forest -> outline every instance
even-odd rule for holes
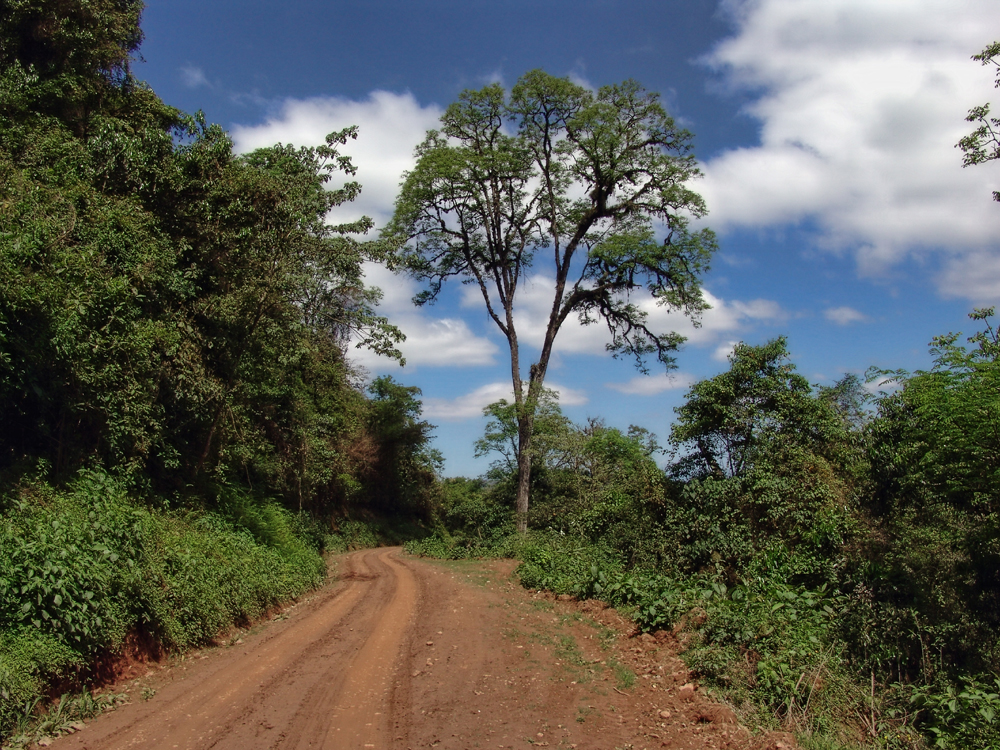
[[[409,553],[442,558],[512,556],[523,587],[603,600],[629,614],[642,631],[671,630],[682,641],[684,661],[750,725],[794,730],[804,748],[1000,748],[1000,339],[992,308],[974,309],[966,333],[943,332],[928,344],[933,367],[917,372],[877,370],[818,387],[797,371],[785,338],[734,347],[725,372],[692,385],[671,424],[622,431],[597,418],[574,425],[539,379],[529,399],[491,404],[477,452],[494,460],[479,478],[444,478],[417,389],[385,376],[371,380],[350,361],[354,344],[397,358],[404,334],[378,313],[379,290],[364,286],[363,262],[415,267],[391,233],[369,238],[371,220],[331,226],[327,216],[361,191],[349,153],[356,128],[333,132],[321,147],[274,146],[238,155],[223,128],[164,104],[130,69],[142,41],[139,0],[9,3],[0,26],[0,740],[23,734],[50,698],[82,689],[124,648],[183,651],[319,585],[327,574],[324,553],[404,541]],[[707,234],[684,250],[701,263],[714,242]],[[626,215],[637,248],[649,251],[645,229]],[[685,304],[697,307],[697,279],[687,280]],[[590,250],[610,265],[606,246]]]
[[[348,337],[392,355],[402,334],[373,311],[379,294],[362,283],[361,263],[385,257],[384,242],[360,240],[370,223],[330,227],[327,212],[358,194],[350,159],[339,152],[355,131],[334,132],[318,149],[278,145],[240,157],[221,128],[167,106],[129,70],[142,38],[139,1],[90,3],[19,2],[0,18],[0,567],[0,736],[12,733],[57,682],[85,681],[97,664],[139,637],[171,650],[202,642],[318,584],[326,573],[321,552],[375,539],[364,518],[391,517],[399,528],[427,519],[436,484],[436,462],[416,391],[385,376],[366,384],[345,358]]]

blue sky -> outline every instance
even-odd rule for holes
[[[538,67],[594,87],[632,77],[661,95],[671,114],[692,131],[704,176],[695,186],[709,202],[707,225],[719,232],[720,252],[704,282],[710,309],[698,330],[677,316],[651,309],[654,322],[689,334],[672,376],[641,377],[629,362],[610,359],[600,327],[570,325],[560,333],[548,377],[569,416],[579,422],[595,415],[622,429],[636,423],[664,437],[689,384],[726,368],[726,354],[736,340],[757,343],[785,334],[798,369],[814,383],[829,384],[848,372],[861,373],[870,366],[913,369],[928,366],[927,343],[937,333],[972,330],[965,315],[974,307],[1000,302],[1000,206],[989,198],[1000,186],[1000,162],[963,170],[955,142],[972,128],[963,119],[969,107],[992,99],[1000,106],[991,71],[968,59],[1000,35],[1000,5],[993,0],[808,0],[636,1],[496,0],[492,2],[369,0],[363,3],[150,0],[142,21],[146,37],[137,71],[169,103],[227,127],[241,151],[280,141],[315,146],[326,133],[356,123],[362,135],[345,150],[354,158],[364,193],[337,221],[365,213],[382,225],[390,215],[400,174],[412,164],[412,149],[461,90],[497,80],[510,86],[525,71]],[[446,475],[478,475],[489,461],[473,458],[472,443],[483,432],[482,406],[510,392],[506,345],[469,288],[455,284],[434,308],[413,308],[414,282],[371,267],[368,278],[384,290],[383,311],[407,333],[405,369],[358,351],[352,359],[372,376],[384,373],[423,390],[426,417],[438,426],[435,444],[446,456]],[[537,266],[538,279],[522,298],[521,337],[530,345],[544,324],[546,268]]]

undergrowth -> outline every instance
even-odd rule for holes
[[[126,693],[104,693],[95,696],[86,690],[77,694],[64,694],[47,710],[39,714],[35,709],[40,707],[41,700],[37,699],[21,714],[7,739],[2,744],[3,750],[20,750],[48,739],[80,730],[84,725],[83,720],[93,718],[128,701],[130,696]]]
[[[85,472],[64,491],[40,482],[24,484],[3,499],[0,517],[0,738],[7,736],[32,715],[52,685],[85,682],[89,665],[101,655],[115,652],[130,632],[144,632],[168,649],[177,650],[208,642],[222,630],[257,619],[272,607],[320,584],[325,574],[322,530],[307,518],[296,516],[275,503],[234,493],[220,497],[215,511],[157,508],[133,500],[119,483],[99,472]]]
[[[517,571],[523,587],[601,600],[630,616],[642,631],[673,630],[680,639],[683,660],[712,691],[735,707],[747,725],[793,730],[807,750],[955,748],[1000,749],[1000,678],[969,679],[957,687],[944,682],[919,688],[902,683],[876,684],[874,675],[862,675],[853,665],[841,635],[846,613],[856,603],[824,585],[809,589],[764,576],[729,586],[716,571],[671,576],[654,569],[629,569],[610,547],[543,531],[500,537],[491,545],[466,544],[440,532],[434,536],[405,545],[412,554],[448,558],[510,556],[521,561]]]

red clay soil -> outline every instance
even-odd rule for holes
[[[354,552],[337,559],[337,574],[319,593],[278,613],[272,621],[233,638],[228,645],[192,654],[169,665],[147,665],[147,674],[127,685],[132,702],[51,743],[53,748],[100,750],[123,748],[180,749],[322,748],[328,750],[432,748],[446,749],[543,747],[593,749],[711,748],[741,750],[789,750],[796,747],[790,735],[753,736],[738,724],[731,710],[706,698],[676,655],[676,643],[669,634],[635,636],[629,622],[596,602],[577,602],[523,590],[511,580],[512,563],[441,563],[412,558],[396,548]]]

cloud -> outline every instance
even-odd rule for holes
[[[482,88],[483,87],[493,84],[499,84],[506,88],[504,73],[502,67],[498,67],[490,71],[475,78]]]
[[[735,300],[729,303],[739,316],[750,320],[773,321],[784,321],[789,317],[776,301],[761,299],[756,299],[746,302]],[[716,304],[726,305],[722,300],[716,300]]]
[[[940,287],[945,296],[969,299],[976,304],[994,304],[1000,300],[1000,252],[981,251],[968,253],[949,260],[940,279]]]
[[[848,306],[843,306],[839,307],[826,309],[823,314],[826,319],[839,325],[844,326],[854,323],[867,321],[868,317],[862,313]]]
[[[750,267],[754,266],[755,262],[752,257],[742,255],[738,255],[721,252],[715,252],[714,259],[722,262],[727,266],[735,268]]]
[[[726,362],[732,354],[737,344],[741,342],[737,340],[728,340],[718,345],[714,350],[711,356],[713,360],[721,362]]]
[[[356,179],[362,184],[362,193],[353,203],[339,208],[330,219],[335,222],[347,222],[368,214],[380,227],[389,220],[403,172],[415,166],[413,152],[428,130],[438,125],[442,110],[435,105],[421,106],[412,95],[375,91],[362,101],[333,97],[285,100],[274,115],[261,125],[233,127],[232,134],[236,150],[243,153],[280,142],[303,146],[320,145],[328,133],[353,125],[359,128],[359,137],[343,146],[342,152],[350,156],[357,169]],[[492,341],[473,332],[465,321],[456,317],[433,318],[428,309],[415,307],[411,300],[418,290],[413,280],[393,274],[382,266],[368,263],[365,267],[366,282],[382,289],[384,295],[378,310],[406,334],[407,340],[400,346],[408,365],[442,367],[495,365],[498,348]],[[366,350],[351,348],[349,355],[353,362],[375,372],[391,372],[398,369],[397,363]]]
[[[501,399],[513,400],[513,390],[510,383],[494,382],[479,387],[472,391],[452,399],[430,397],[422,399],[423,416],[429,419],[436,419],[444,421],[459,421],[481,417],[486,406]],[[560,405],[567,406],[583,405],[588,402],[585,392],[548,382],[546,387],[558,392]]]
[[[569,80],[576,85],[596,94],[599,87],[593,84],[587,76],[586,65],[582,59],[577,59],[572,69],[568,75]]]
[[[703,289],[703,298],[712,307],[701,314],[700,326],[696,326],[691,320],[679,312],[657,305],[655,300],[647,296],[638,305],[649,315],[648,323],[655,330],[666,331],[673,330],[685,336],[690,344],[698,346],[708,346],[716,344],[721,338],[736,332],[750,331],[756,324],[767,324],[780,323],[791,317],[777,302],[760,298],[746,301],[738,300],[726,300]]]
[[[703,289],[704,298],[712,307],[701,314],[700,325],[696,325],[682,313],[657,304],[656,300],[647,292],[641,291],[632,296],[632,301],[648,316],[647,324],[652,330],[662,332],[675,331],[685,336],[690,344],[702,346],[714,344],[725,333],[745,330],[757,323],[772,323],[787,320],[789,316],[775,301],[763,299],[727,301]],[[537,273],[523,282],[516,303],[515,321],[520,341],[541,347],[553,300],[554,280]],[[556,351],[560,353],[604,355],[611,338],[605,324],[600,321],[584,326],[575,315],[569,317],[560,329],[555,346]],[[468,286],[463,291],[463,307],[475,307],[483,305],[478,287]]]
[[[379,312],[400,328],[408,339],[399,346],[409,366],[426,366],[469,367],[494,365],[499,347],[489,339],[475,334],[464,320],[452,317],[434,318],[427,314],[427,308],[416,308],[411,301],[417,290],[417,284],[409,278],[396,275],[381,265],[367,262],[364,267],[366,283],[382,290],[383,298],[379,306]],[[376,355],[367,349],[352,349],[350,355],[353,362],[376,372],[389,372],[399,369],[395,361]]]
[[[866,0],[749,0],[726,3],[737,29],[705,58],[731,89],[749,90],[755,98],[745,111],[761,123],[760,145],[723,151],[704,164],[705,179],[698,187],[708,202],[714,227],[772,227],[787,223],[811,223],[818,227],[820,247],[854,252],[861,273],[878,274],[909,257],[941,252],[958,259],[1000,256],[1000,213],[989,197],[1000,184],[1000,175],[991,165],[963,170],[955,143],[972,128],[963,118],[970,107],[987,101],[993,93],[992,71],[969,59],[992,39],[982,30],[1000,27],[1000,6],[993,0],[916,0],[906,3]],[[972,263],[955,261],[941,288],[961,293],[961,280],[971,280]]]
[[[340,150],[351,158],[358,171],[355,178],[362,184],[362,193],[352,204],[340,208],[333,220],[346,223],[366,214],[374,219],[377,227],[383,226],[391,216],[402,173],[415,165],[413,150],[423,140],[427,130],[437,127],[442,110],[436,105],[421,106],[411,93],[398,94],[384,91],[374,91],[366,99],[359,101],[338,97],[319,97],[307,99],[287,99],[280,106],[276,114],[258,126],[234,126],[231,133],[238,153],[283,142],[303,146],[320,145],[328,133],[354,125],[359,127],[358,140],[350,141]]]
[[[181,80],[184,86],[189,88],[210,87],[213,86],[201,68],[193,65],[188,65],[180,68]]]
[[[888,377],[883,378],[878,378],[870,382],[863,383],[862,388],[869,394],[876,397],[884,393],[893,393],[901,387],[900,380]]]
[[[407,316],[393,315],[390,320],[403,331],[407,338],[399,347],[408,365],[463,367],[494,365],[497,348],[495,344],[474,334],[463,320],[455,318],[432,319],[418,314]],[[353,361],[369,369],[377,371],[393,370],[398,367],[397,363],[374,354],[368,350],[355,349],[351,356]]]
[[[670,390],[674,390],[688,388],[696,382],[695,377],[686,374],[661,374],[653,376],[637,376],[624,383],[606,383],[606,387],[627,395],[652,396]]]
[[[587,404],[589,400],[585,391],[581,389],[572,389],[557,383],[549,382],[544,386],[557,392],[560,406],[579,406]]]
[[[510,400],[512,396],[512,390],[510,384],[495,382],[480,387],[471,392],[452,399],[430,397],[422,399],[423,413],[424,418],[448,421],[458,421],[482,416],[483,410],[489,404],[504,398]]]

